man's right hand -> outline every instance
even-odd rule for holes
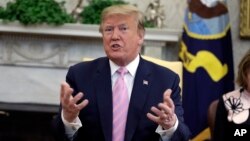
[[[65,120],[69,122],[69,123],[74,122],[74,120],[78,117],[80,110],[87,106],[89,101],[86,99],[85,99],[81,102],[78,105],[77,103],[83,96],[84,94],[81,92],[77,93],[74,97],[72,96],[73,90],[69,85],[68,83],[64,82],[62,82],[61,87],[60,96],[60,100],[62,107],[63,116]]]

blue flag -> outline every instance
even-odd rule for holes
[[[199,0],[190,0],[188,8],[185,14],[185,19],[181,45],[179,56],[180,60],[182,60],[184,68],[183,73],[183,102],[185,123],[188,125],[192,133],[193,138],[206,128],[208,127],[207,120],[207,111],[210,104],[213,100],[218,99],[221,95],[234,89],[234,76],[233,61],[232,46],[231,35],[228,11],[226,6],[226,2],[216,2],[211,8],[210,5],[206,5]]]

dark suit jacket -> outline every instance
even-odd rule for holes
[[[130,101],[128,114],[125,135],[125,141],[159,141],[159,135],[155,131],[158,125],[147,118],[146,114],[150,111],[151,106],[157,106],[157,104],[163,101],[163,94],[165,90],[169,88],[173,90],[171,96],[175,104],[175,111],[179,121],[178,127],[172,138],[173,141],[184,141],[188,140],[190,133],[188,128],[183,122],[183,112],[181,100],[178,75],[168,69],[165,68],[140,58],[139,64],[134,81],[134,84]],[[112,98],[111,77],[111,73],[108,58],[104,57],[88,62],[83,62],[75,65],[70,68],[66,77],[66,80],[74,90],[74,95],[78,92],[84,92],[84,98],[89,99],[89,104],[81,111],[79,117],[83,125],[78,131],[75,137],[75,141],[112,141]],[[66,139],[64,132],[64,127],[59,113],[54,123],[57,132],[56,133],[60,141]],[[148,84],[144,83],[146,80]]]

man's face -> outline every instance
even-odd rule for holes
[[[118,65],[123,66],[124,66],[131,62],[138,54],[140,52],[141,46],[143,39],[143,35],[139,35],[137,24],[134,19],[134,15],[124,15],[118,14],[120,15],[115,15],[109,16],[104,20],[102,29],[103,41],[104,49],[108,57],[114,62]]]

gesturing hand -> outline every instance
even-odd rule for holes
[[[174,126],[175,123],[177,119],[176,118],[175,111],[175,107],[173,102],[170,96],[172,92],[172,90],[168,89],[164,92],[163,97],[163,103],[159,103],[158,106],[158,107],[153,106],[152,108],[151,106],[151,111],[155,114],[147,113],[147,117],[151,120],[157,123],[163,127],[164,129],[168,129]]]
[[[78,104],[76,103],[82,98],[84,94],[80,92],[75,95],[74,97],[72,96],[73,90],[66,82],[62,82],[61,86],[60,95],[60,103],[61,101],[63,115],[65,120],[69,122],[73,122],[77,117],[79,114],[80,110],[87,106],[88,102],[87,98],[80,103]]]

